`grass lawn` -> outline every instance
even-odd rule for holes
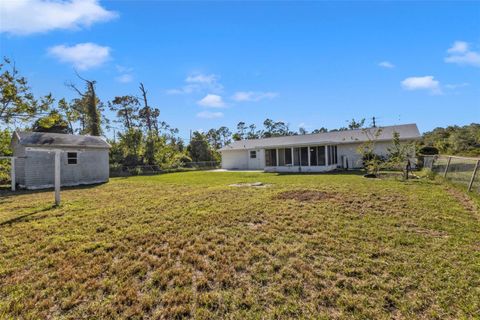
[[[480,225],[479,200],[450,187],[425,181],[370,180],[354,174],[282,175],[260,173],[202,172],[187,172],[144,177],[116,178],[103,185],[62,191],[62,207],[53,208],[53,191],[12,194],[5,191],[0,194],[0,318],[27,319],[60,318],[65,319],[94,318],[172,318],[191,317],[199,319],[220,318],[242,319],[287,318],[404,318],[480,318]],[[236,187],[228,185],[259,181],[270,185],[266,187]]]

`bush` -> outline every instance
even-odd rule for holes
[[[435,180],[435,177],[438,175],[430,169],[428,168],[424,168],[418,172],[418,176],[421,178],[424,178],[430,180]]]
[[[438,155],[439,153],[439,152],[438,148],[431,146],[425,146],[419,149],[419,154],[424,155]]]

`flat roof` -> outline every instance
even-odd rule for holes
[[[252,139],[236,141],[220,149],[220,151],[240,150],[247,149],[276,147],[315,144],[336,144],[359,143],[367,141],[373,137],[380,130],[377,141],[388,141],[392,140],[395,131],[399,134],[401,140],[416,140],[422,138],[416,124],[403,124],[398,125],[360,129],[328,132],[315,134],[310,134],[290,136],[285,136],[257,139]]]

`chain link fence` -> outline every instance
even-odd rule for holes
[[[110,165],[110,176],[113,177],[125,176],[140,175],[148,175],[164,173],[173,172],[184,171],[205,170],[209,170],[219,168],[220,163],[216,161],[204,161],[200,162],[187,162],[175,167],[167,167],[155,165],[149,165],[127,166],[122,166]]]
[[[476,158],[453,156],[444,156],[436,155],[434,156],[420,156],[419,158],[420,162],[423,162],[423,167],[427,168],[449,180],[455,183],[467,186],[469,191],[473,191],[480,192],[480,158]]]

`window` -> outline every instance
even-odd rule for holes
[[[277,160],[276,153],[276,149],[266,149],[265,152],[265,160],[266,166],[277,166]]]
[[[67,155],[67,163],[70,164],[77,164],[77,152],[68,152]]]
[[[250,151],[250,157],[251,159],[255,159],[257,157],[256,152],[257,151]]]

